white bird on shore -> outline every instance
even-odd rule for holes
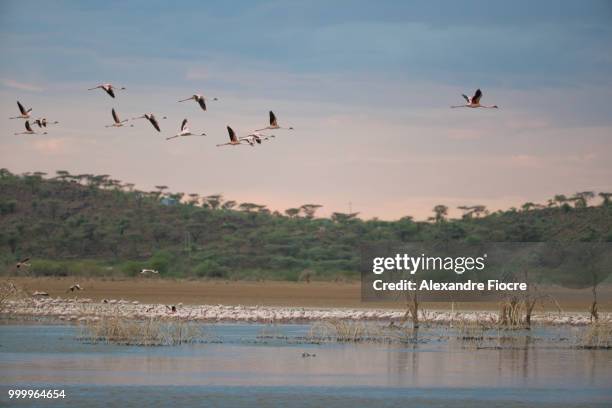
[[[487,108],[498,109],[498,105],[493,105],[489,106],[483,105],[480,104],[480,100],[482,96],[482,93],[480,89],[477,89],[473,97],[470,98],[464,94],[462,94],[463,98],[466,100],[467,104],[463,105],[450,106],[452,107],[450,108],[459,108],[463,107],[472,108]]]
[[[82,287],[77,283],[76,283],[69,287],[70,288],[66,291],[68,292],[69,291],[71,292],[78,291],[82,290]]]
[[[189,120],[185,118],[182,122],[180,129],[180,132],[173,136],[165,138],[167,139],[165,140],[170,140],[178,137],[195,136],[206,136],[206,133],[197,134],[193,134],[187,125]]]
[[[49,125],[59,124],[59,122],[57,121],[50,122],[45,118],[39,118],[34,121],[33,120],[33,124],[36,124],[39,128],[46,127]]]
[[[183,102],[191,100],[195,100],[200,106],[202,110],[206,111],[207,110],[206,101],[207,98],[203,95],[199,94],[195,94],[190,97],[182,100],[177,101],[179,102]],[[211,99],[214,101],[218,101],[218,98],[215,97]]]
[[[48,297],[49,295],[49,293],[42,291],[35,291],[32,295],[32,296],[37,297]]]
[[[140,273],[141,274],[145,275],[146,274],[159,274],[159,271],[152,269],[142,269]]]
[[[20,115],[15,117],[11,117],[8,119],[29,119],[30,117],[30,113],[32,110],[32,108],[30,108],[26,110],[22,104],[18,101],[17,102],[18,108],[20,112]]]
[[[124,126],[124,123],[128,121],[127,119],[123,120],[120,120],[120,119],[114,108],[112,110],[112,115],[114,123],[110,125],[108,125],[104,126],[108,128],[111,127],[120,127]],[[133,127],[133,125],[129,125],[132,127]]]
[[[32,129],[30,124],[28,120],[25,121],[25,125],[26,131],[24,132],[14,133],[14,135],[27,134],[29,135],[34,134],[39,134]],[[47,132],[43,132],[42,134],[47,134]]]
[[[107,84],[101,84],[95,87],[87,89],[89,90],[102,89],[107,93],[107,94],[113,98],[115,98],[115,94],[114,90],[124,90],[127,88],[123,87],[116,87],[109,83],[105,83]]]
[[[153,113],[146,113],[141,116],[134,118],[132,118],[132,120],[143,119],[147,119],[155,129],[159,132],[161,132],[160,128],[159,123]],[[167,119],[167,117],[165,116],[161,118],[163,119]]]
[[[262,129],[257,129],[256,132],[262,131],[265,130],[282,129],[293,130],[293,127],[289,127],[287,128],[283,127],[279,127],[277,119],[273,111],[269,111],[269,126],[266,127]]]
[[[242,142],[244,141],[252,145],[253,145],[252,142],[246,141],[248,140],[238,139],[233,129],[229,126],[227,126],[228,134],[229,134],[230,142],[228,143],[221,144],[217,144],[217,147],[229,145],[233,145],[234,146],[243,144]]]

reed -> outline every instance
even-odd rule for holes
[[[144,346],[167,346],[194,343],[202,341],[203,335],[200,327],[183,321],[173,321],[150,318],[146,320],[132,320],[115,316],[112,316],[86,322],[80,325],[79,339],[86,342]]]
[[[587,329],[582,332],[577,339],[576,344],[576,348],[589,349],[612,349],[612,321],[606,321],[604,322],[600,321],[589,325]]]
[[[310,341],[347,342],[351,343],[364,342],[383,342],[387,343],[400,342],[412,342],[417,338],[415,337],[417,330],[410,328],[393,324],[384,324],[350,320],[337,319],[335,320],[323,321],[313,324],[308,337]]]
[[[7,302],[14,300],[18,300],[23,299],[29,297],[26,291],[16,285],[10,281],[4,281],[0,283],[0,312],[2,312]]]

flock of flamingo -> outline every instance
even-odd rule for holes
[[[247,144],[251,146],[261,143],[275,137],[275,135],[261,133],[262,131],[286,129],[293,130],[293,127],[283,127],[279,126],[278,121],[273,111],[269,111],[269,125],[261,129],[257,129],[244,136],[238,136],[230,126],[226,126],[229,137],[229,143],[217,144],[218,147],[223,146],[235,146]],[[26,109],[21,102],[17,101],[17,103],[20,114],[9,119],[25,119],[25,127],[26,131],[15,133],[15,135],[30,134],[47,134],[46,130],[40,133],[33,130],[32,124],[37,125],[41,129],[46,129],[48,125],[58,124],[57,120],[52,122],[43,117],[35,119],[32,118],[32,108]],[[113,107],[111,111],[113,122],[114,123],[104,126],[108,128],[117,128],[129,125],[127,122],[142,119],[147,119],[157,132],[161,132],[161,128],[158,120],[153,113],[146,113],[140,116],[129,119],[121,119],[116,111]],[[188,125],[188,119],[184,118],[181,123],[179,132],[172,136],[167,137],[166,140],[171,140],[182,137],[195,136],[206,136],[205,132],[192,132]],[[116,91],[121,90],[126,90],[126,87],[117,87],[109,83],[105,83],[88,89],[89,91],[99,89],[101,89],[112,98],[116,99]],[[195,100],[203,111],[207,111],[207,107],[206,102],[208,98],[200,94],[195,94],[188,98],[177,101],[183,102]],[[213,101],[219,101],[217,97],[209,99]],[[135,125],[129,124],[130,128]],[[168,119],[165,116],[161,119]]]
[[[279,126],[277,118],[273,111],[269,111],[269,125],[263,128],[255,130],[244,136],[238,136],[232,128],[228,125],[227,130],[229,137],[229,143],[217,144],[217,147],[224,146],[235,146],[247,144],[251,146],[261,143],[275,137],[276,135],[260,133],[265,131],[282,129],[293,130],[293,127],[283,127]],[[32,108],[26,109],[18,100],[17,103],[20,114],[9,119],[25,119],[25,132],[19,132],[14,135],[30,134],[47,134],[46,130],[40,133],[33,130],[32,123],[41,129],[45,129],[50,125],[58,124],[60,122],[54,121],[50,121],[44,117],[32,119]],[[140,119],[147,119],[157,132],[161,132],[161,128],[159,122],[153,113],[146,113],[140,116],[129,119],[121,119],[114,107],[111,112],[114,123],[104,126],[108,128],[115,128],[127,126],[127,122]],[[466,104],[451,106],[451,108],[490,108],[497,109],[498,105],[482,105],[480,102],[483,94],[478,88],[472,97],[462,94],[463,98],[466,100]],[[181,123],[179,132],[172,136],[167,137],[166,140],[172,140],[177,138],[193,136],[206,136],[206,132],[192,132],[188,125],[188,119],[184,118]],[[117,87],[109,83],[105,83],[87,90],[91,90],[101,89],[114,99],[118,90],[126,90],[126,87]],[[207,106],[206,102],[208,98],[201,94],[195,94],[188,98],[177,101],[183,102],[195,100],[203,111],[207,111]],[[209,99],[215,101],[220,100],[216,97]],[[135,125],[129,124],[130,128]],[[161,119],[167,119],[165,116]]]

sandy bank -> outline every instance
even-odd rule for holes
[[[48,317],[71,321],[85,321],[108,316],[114,316],[132,319],[154,318],[175,319],[203,322],[249,322],[272,323],[301,323],[336,319],[390,321],[400,321],[404,315],[404,311],[396,309],[325,308],[267,306],[189,305],[178,304],[175,311],[167,304],[145,304],[135,301],[109,299],[102,303],[85,298],[76,299],[50,298],[30,298],[21,300],[5,302],[3,314],[10,317]],[[421,322],[447,324],[460,321],[473,322],[496,322],[498,313],[489,311],[463,311],[457,312],[424,310],[421,314]],[[585,313],[561,313],[545,312],[534,315],[532,319],[533,324],[570,325],[579,326],[589,324],[589,316]],[[610,319],[608,314],[600,316],[604,319]]]

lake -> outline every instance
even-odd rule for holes
[[[603,407],[612,405],[612,351],[572,349],[564,340],[572,335],[571,328],[537,328],[527,344],[524,336],[517,336],[517,342],[528,347],[476,349],[446,338],[443,329],[422,329],[416,344],[357,343],[331,343],[315,344],[301,341],[310,331],[309,325],[211,324],[202,325],[210,343],[165,347],[142,347],[84,343],[77,339],[79,329],[72,325],[38,324],[10,324],[0,326],[0,404],[4,406],[185,406],[238,407],[264,406],[275,407],[354,407],[359,406],[486,407],[505,406],[528,407]],[[64,389],[67,397],[61,400],[8,400],[7,389]],[[303,357],[303,353],[315,354],[315,357]]]

